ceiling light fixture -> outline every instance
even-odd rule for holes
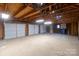
[[[36,20],[36,23],[43,23],[45,21],[42,19],[40,20]]]
[[[51,21],[47,21],[43,23],[46,25],[49,25],[53,23]]]
[[[2,19],[7,19],[11,16],[10,15],[3,13],[1,15]]]

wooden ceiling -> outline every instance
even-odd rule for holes
[[[77,4],[73,3],[75,4],[61,3],[45,3],[42,5],[39,3],[0,3],[0,12],[8,12],[12,17],[13,18],[12,21],[25,22],[32,22],[38,19],[41,19],[42,18],[46,20],[51,20],[55,23],[69,23],[74,21],[78,21],[79,17],[79,4],[75,3]],[[61,16],[61,18],[59,19],[56,18],[56,16]],[[51,12],[54,11],[53,13]]]

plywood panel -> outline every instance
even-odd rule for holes
[[[3,23],[0,23],[0,38],[1,40],[4,36],[4,27]]]
[[[31,17],[32,16],[40,13],[40,11],[36,11],[36,12],[31,13],[28,15],[23,18]]]
[[[5,4],[1,3],[0,4],[0,11],[4,11],[5,9]]]
[[[23,5],[23,4],[11,3],[12,4],[7,4],[8,6],[8,10],[10,13],[10,14],[14,15],[15,13],[19,11],[19,10]]]
[[[68,34],[71,35],[78,36],[78,23],[76,22],[72,22],[74,23],[67,24]]]
[[[33,9],[34,8],[28,6],[25,8],[20,12],[16,15],[14,16],[17,18],[18,18],[32,11]]]
[[[71,34],[73,35],[77,35],[78,31],[77,26],[77,22],[76,24],[75,22],[71,24]]]

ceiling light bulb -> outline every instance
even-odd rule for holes
[[[40,20],[36,20],[36,23],[43,23],[45,21],[42,19]]]
[[[9,17],[9,15],[4,13],[2,13],[2,19],[8,19]]]
[[[43,23],[47,25],[53,24],[52,23],[51,21],[47,21]]]

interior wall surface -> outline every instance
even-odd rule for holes
[[[0,22],[0,39],[1,41],[4,37],[4,26],[3,22]]]

